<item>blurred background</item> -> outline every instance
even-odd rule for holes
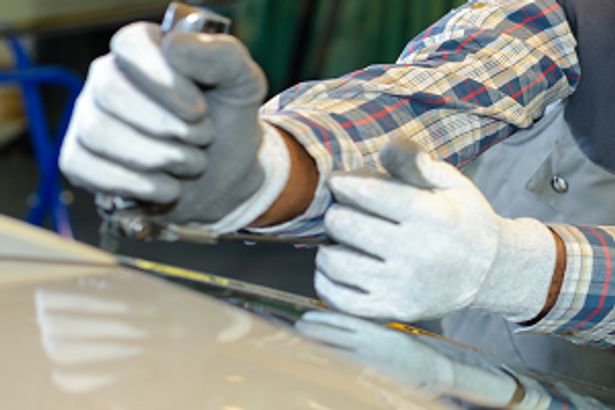
[[[155,0],[0,0],[0,213],[35,223],[96,246],[99,242],[99,221],[91,195],[69,186],[64,180],[56,184],[55,156],[72,104],[92,59],[107,52],[109,39],[118,28],[132,20],[160,21],[168,2]],[[300,81],[334,77],[371,64],[394,62],[407,42],[463,0],[213,0],[194,4],[205,5],[233,19],[233,32],[247,45],[256,61],[262,66],[268,78],[271,96]],[[126,241],[121,243],[119,253],[228,276],[307,295],[313,295],[312,280],[314,250],[298,249],[283,245],[267,245],[221,244],[211,247],[187,244],[148,244]]]

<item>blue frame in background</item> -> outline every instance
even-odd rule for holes
[[[75,102],[83,86],[83,80],[76,74],[62,67],[50,66],[36,66],[21,43],[16,37],[8,36],[7,40],[14,59],[14,69],[0,70],[0,84],[16,84],[21,88],[26,113],[28,120],[28,131],[38,170],[39,176],[36,191],[36,200],[30,207],[27,218],[28,222],[38,226],[44,226],[48,215],[51,219],[52,228],[61,235],[67,237],[72,237],[73,233],[67,205],[62,201],[62,189],[58,163],[59,154],[62,142],[67,129]],[[68,93],[68,100],[64,108],[60,122],[55,133],[51,130],[47,119],[41,95],[41,85],[55,85],[65,88]]]

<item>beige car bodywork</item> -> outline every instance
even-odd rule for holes
[[[82,244],[62,240],[52,234],[0,216],[0,394],[3,409],[63,409],[149,409],[342,409],[434,409],[442,407],[407,387],[382,377],[372,370],[354,364],[289,330],[274,325],[239,309],[119,265],[112,256]]]

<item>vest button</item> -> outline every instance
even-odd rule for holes
[[[551,179],[551,185],[554,191],[561,194],[565,193],[568,191],[569,187],[567,180],[560,176],[556,175],[554,175]]]

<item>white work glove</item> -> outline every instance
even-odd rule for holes
[[[467,308],[476,308],[503,315],[510,320],[521,321],[534,318],[545,304],[555,263],[555,241],[547,227],[533,219],[508,219],[498,216],[474,184],[450,164],[434,160],[414,143],[397,141],[387,146],[381,153],[381,162],[395,179],[344,174],[332,176],[328,184],[337,201],[324,216],[326,233],[340,244],[320,247],[317,255],[315,285],[318,294],[331,305],[345,312],[361,316],[409,321],[436,318]]]
[[[231,36],[187,33],[170,33],[163,36],[159,25],[147,23],[135,23],[124,28],[114,35],[111,43],[112,53],[93,61],[83,93],[78,100],[60,157],[61,169],[71,182],[95,192],[119,195],[147,203],[172,204],[169,211],[160,217],[171,222],[199,222],[219,231],[231,231],[244,227],[261,215],[279,195],[286,184],[290,163],[285,143],[274,128],[259,121],[257,112],[266,92],[266,83],[262,72],[243,45]]]
[[[504,407],[510,403],[518,386],[514,379],[507,373],[485,361],[472,357],[461,357],[451,348],[445,351],[425,343],[416,336],[402,333],[368,321],[336,313],[312,311],[305,314],[295,325],[298,331],[308,337],[337,349],[352,360],[374,369],[398,382],[404,383],[421,390],[432,397],[445,395],[463,399],[470,399],[476,404],[492,407]]]

